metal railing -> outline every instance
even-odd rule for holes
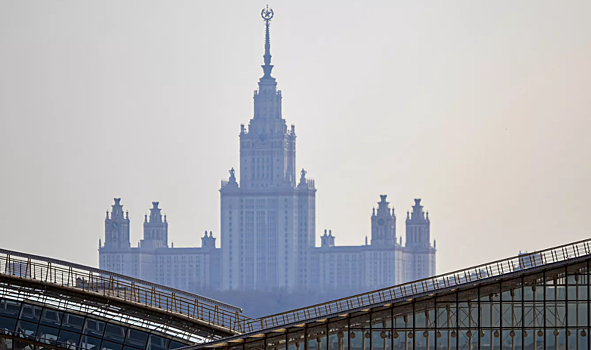
[[[588,239],[536,252],[524,254],[428,278],[344,298],[328,302],[256,319],[251,319],[240,314],[240,309],[205,297],[102,270],[43,257],[0,249],[0,274],[32,279],[98,294],[149,307],[156,308],[226,329],[235,334],[255,332],[349,311],[403,298],[411,298],[418,294],[433,292],[440,289],[448,288],[545,265],[580,257],[591,254],[591,239]]]
[[[202,296],[111,272],[55,259],[2,249],[0,249],[0,275],[4,275],[41,282],[94,294],[149,308],[156,309],[198,321],[203,324],[223,329],[232,334],[238,334],[243,332],[243,328],[251,319],[242,315],[240,308]]]
[[[444,288],[448,288],[489,278],[540,266],[563,261],[591,254],[591,239],[588,239],[536,252],[523,254],[516,256],[428,278],[344,298],[269,316],[247,322],[243,328],[245,333],[257,332],[266,329],[323,317],[373,305],[383,303],[402,298],[411,298],[418,294],[432,292]]]

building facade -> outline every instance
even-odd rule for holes
[[[230,180],[222,189],[226,207],[222,203],[222,214],[225,210],[226,229],[221,248],[216,246],[216,238],[207,230],[201,239],[201,247],[171,247],[168,243],[168,224],[166,216],[162,216],[158,201],[154,202],[149,215],[144,218],[143,237],[137,247],[132,247],[129,238],[130,220],[118,197],[105,219],[105,241],[99,241],[99,264],[102,269],[189,291],[224,290],[250,290],[271,291],[276,290],[299,291],[306,290],[330,293],[355,293],[433,276],[436,272],[436,248],[430,236],[430,220],[419,199],[415,199],[415,204],[407,215],[405,244],[396,234],[396,215],[383,194],[371,216],[371,239],[365,238],[365,244],[357,246],[336,246],[336,235],[326,229],[320,237],[320,246],[315,246],[315,239],[312,234],[308,241],[298,247],[297,231],[269,223],[299,221],[297,215],[301,207],[307,211],[302,217],[314,217],[314,212],[306,205],[310,198],[302,200],[296,195],[294,200],[282,198],[286,204],[278,205],[279,199],[266,192],[268,197],[252,198],[258,193],[246,192],[241,198],[239,188]],[[233,186],[233,192],[227,195],[228,186]],[[287,248],[283,255],[278,250]],[[284,217],[277,220],[278,213]],[[280,228],[285,230],[277,235]],[[313,198],[313,193],[305,195]]]
[[[120,199],[116,199],[111,212],[105,219],[105,242],[99,244],[100,268],[187,290],[275,290],[298,291],[313,290],[326,292],[337,291],[359,291],[386,286],[434,275],[436,251],[430,236],[430,221],[418,198],[406,221],[406,246],[396,235],[396,217],[384,194],[371,217],[371,241],[359,246],[336,246],[332,232],[324,232],[320,247],[316,247],[315,206],[315,181],[308,178],[304,168],[296,176],[296,134],[294,124],[289,127],[282,115],[282,96],[272,72],[270,45],[270,22],[274,12],[267,8],[262,13],[265,24],[265,41],[263,74],[254,93],[254,114],[247,127],[243,124],[240,129],[240,150],[239,181],[233,167],[227,180],[223,180],[220,188],[221,210],[221,247],[217,248],[212,233],[203,235],[201,248],[174,248],[168,246],[168,224],[156,201],[144,222],[144,236],[137,247],[131,247],[129,239],[129,218],[123,211]]]

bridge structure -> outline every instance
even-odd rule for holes
[[[112,350],[166,350],[178,348],[185,350],[217,349],[232,350],[309,350],[474,349],[590,349],[588,339],[591,322],[590,296],[591,240],[585,240],[496,261],[441,275],[257,319],[251,319],[241,315],[240,309],[211,299],[100,270],[27,254],[1,250],[0,265],[0,349],[49,348]]]
[[[111,272],[55,259],[3,249],[0,249],[0,335],[6,339],[49,347],[115,350],[151,349],[166,350],[188,345],[216,340],[239,334],[242,328],[250,319],[242,315],[240,308],[209,298]]]
[[[583,349],[590,350],[588,338],[591,322],[590,296],[591,240],[583,240],[535,252],[524,254],[436,276],[257,319],[246,323],[243,334],[185,348],[183,350],[217,349],[234,350],[368,350],[414,349],[418,350],[445,349]]]

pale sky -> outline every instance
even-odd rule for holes
[[[305,168],[317,187],[317,237],[325,229],[332,229],[338,245],[360,245],[370,233],[370,214],[380,195],[386,193],[398,216],[397,234],[404,237],[404,219],[415,198],[421,198],[430,215],[432,238],[437,240],[439,273],[589,237],[591,151],[591,1],[441,1],[280,1],[268,4],[275,10],[271,33],[274,74],[283,93],[283,117],[297,128],[297,169]],[[219,242],[219,186],[231,167],[238,167],[240,123],[247,124],[253,113],[252,96],[262,72],[264,26],[259,12],[266,3],[254,1],[42,1],[0,0],[0,247],[98,266],[98,240],[103,236],[105,212],[118,196],[130,214],[132,246],[141,238],[143,216],[157,200],[169,219],[169,236],[176,247],[199,245],[204,230],[213,231]]]

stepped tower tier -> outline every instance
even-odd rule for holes
[[[430,222],[428,214],[423,211],[423,207],[421,204],[421,199],[415,199],[415,204],[412,208],[412,213],[407,213],[406,226],[406,247],[413,247],[428,248],[431,246],[430,241]]]
[[[130,226],[129,215],[123,211],[123,205],[121,205],[121,198],[114,198],[114,203],[109,217],[109,212],[106,213],[105,224],[105,238],[104,249],[126,249],[130,247]]]
[[[396,243],[396,217],[394,213],[394,209],[390,208],[389,203],[386,201],[387,195],[380,195],[381,200],[378,203],[377,213],[374,207],[371,219],[372,232],[371,245],[390,245],[394,246]]]
[[[271,76],[270,25],[275,12],[267,7],[262,12],[265,28],[265,37],[263,75],[259,80],[258,87],[254,94],[254,113],[248,127],[240,126],[240,172],[238,181],[234,169],[230,170],[230,178],[222,183],[221,202],[222,289],[229,290],[242,289],[271,290],[280,288],[290,290],[307,288],[312,267],[310,256],[315,243],[315,194],[314,181],[306,177],[306,171],[302,169],[298,180],[296,173],[296,139],[295,126],[288,127],[281,110],[282,94],[277,88],[277,81]]]
[[[295,157],[296,139],[295,128],[293,124],[288,131],[287,122],[283,119],[281,110],[282,94],[277,89],[277,82],[271,75],[272,69],[270,47],[270,23],[274,14],[271,9],[265,8],[262,13],[265,24],[265,49],[263,70],[264,74],[258,82],[259,89],[254,92],[254,114],[247,128],[241,125],[240,138],[240,184],[242,188],[294,187],[296,183],[295,173],[296,169]]]
[[[415,204],[412,208],[412,212],[407,213],[406,226],[407,280],[416,280],[426,278],[436,274],[436,250],[430,239],[430,223],[429,214],[424,212],[421,203],[421,199],[415,199]]]
[[[153,207],[150,210],[150,216],[146,215],[143,226],[144,230],[144,237],[140,243],[140,247],[146,249],[152,249],[168,247],[168,224],[166,216],[161,214],[161,208],[159,208],[159,202],[152,202]]]

